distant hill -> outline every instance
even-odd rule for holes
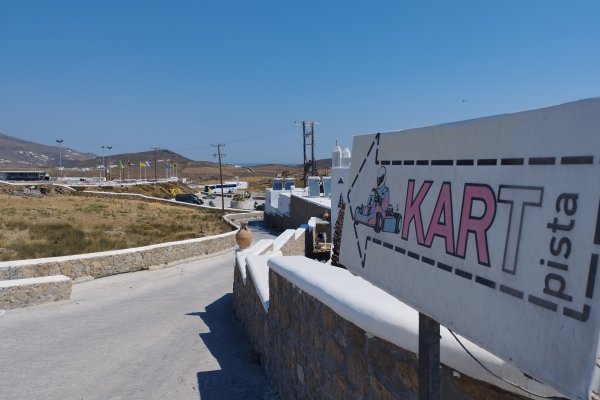
[[[119,165],[119,160],[125,167],[129,161],[134,166],[139,166],[139,162],[149,162],[152,167],[156,159],[157,164],[164,166],[165,162],[176,163],[180,165],[186,164],[194,161],[186,157],[167,149],[160,149],[155,152],[151,150],[137,153],[132,153],[110,154],[110,162],[114,165]],[[94,155],[93,158],[76,162],[70,164],[71,167],[86,168],[94,168],[103,163],[103,156]],[[109,162],[109,154],[108,153],[104,155],[104,161],[107,166]]]
[[[23,140],[0,133],[0,169],[21,169],[44,168],[54,167],[59,165],[59,146],[49,146]],[[72,149],[62,147],[62,161],[64,166],[72,165],[71,163],[90,159],[96,156],[94,154],[78,152]]]
[[[0,133],[0,169],[21,169],[28,170],[38,168],[55,168],[59,166],[59,146],[49,146],[20,139]],[[151,150],[137,153],[111,154],[109,159],[113,165],[119,165],[120,160],[125,166],[128,161],[138,167],[140,161],[147,161],[153,166],[156,157],[157,164],[164,167],[165,161],[174,162],[183,168],[189,163],[193,165],[204,166],[212,166],[213,163],[196,162],[186,157],[167,149],[162,149],[155,152]],[[95,170],[97,166],[102,165],[103,157],[92,153],[85,153],[62,147],[62,164],[66,169],[81,168]],[[109,158],[108,153],[104,157],[104,162],[108,166]]]
[[[330,158],[326,158],[328,159],[322,159],[316,160],[316,163],[317,167],[319,170],[327,168],[327,169],[331,169],[332,163],[332,159]]]
[[[164,177],[168,173],[165,169],[167,160],[171,163],[177,163],[177,176],[190,178],[197,182],[219,181],[219,163],[208,161],[195,161],[167,149],[162,149],[155,152],[152,150],[134,153],[110,154],[110,161],[113,166],[112,175],[117,178],[122,175],[137,178],[143,172],[142,176],[153,178],[155,173],[158,178]],[[52,170],[59,166],[59,147],[43,145],[5,135],[0,133],[0,170],[26,170],[37,169]],[[274,164],[250,166],[236,166],[225,162],[222,167],[223,179],[230,180],[236,177],[251,180],[255,177],[261,177],[292,176],[298,179],[302,177],[303,165],[292,165]],[[62,147],[62,161],[65,168],[64,176],[98,176],[98,166],[102,165],[103,159],[102,155],[78,152],[72,149]],[[316,160],[318,170],[320,174],[329,173],[331,166],[331,159]],[[139,169],[140,162],[150,162],[150,168]],[[107,166],[109,162],[108,153],[104,154],[104,162]],[[120,170],[119,162],[123,163],[124,170]],[[49,171],[51,175],[58,173],[54,171]],[[127,166],[127,162],[131,163],[131,167]],[[264,183],[268,186],[267,178]]]

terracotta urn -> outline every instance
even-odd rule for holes
[[[249,248],[252,243],[253,237],[252,232],[249,230],[247,222],[241,222],[240,228],[236,234],[236,241],[240,249],[245,249]]]

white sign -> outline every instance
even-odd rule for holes
[[[352,271],[520,368],[528,374],[573,398],[588,399],[600,388],[600,369],[597,365],[600,312],[600,288],[596,288],[600,242],[600,99],[592,99],[544,109],[406,131],[355,137],[341,248],[341,262]]]

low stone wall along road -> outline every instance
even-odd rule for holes
[[[0,323],[0,399],[23,400],[127,399],[140,400],[186,399],[193,400],[254,399],[278,399],[276,391],[266,377],[232,310],[232,286],[234,257],[233,253],[153,271],[143,271],[101,278],[73,285],[71,300],[21,309],[7,310]],[[253,222],[255,240],[273,237],[270,232]]]

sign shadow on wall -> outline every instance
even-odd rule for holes
[[[258,357],[245,337],[241,324],[235,318],[232,307],[232,294],[228,293],[206,307],[204,311],[190,313],[185,315],[200,317],[210,330],[206,333],[200,333],[199,337],[219,364],[221,369],[210,371],[202,371],[197,373],[199,393],[202,400],[242,399],[259,399],[274,400],[278,399],[276,390],[269,382],[258,361]]]

